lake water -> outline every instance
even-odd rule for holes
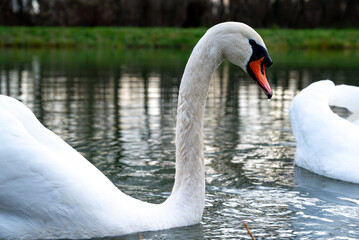
[[[241,69],[226,62],[218,69],[212,81],[205,114],[206,206],[201,224],[193,226],[156,232],[136,234],[112,239],[251,239],[241,222],[245,221],[256,239],[359,239],[359,185],[328,179],[294,166],[295,140],[292,134],[288,114],[288,106],[298,91],[314,81],[322,79],[333,79],[337,84],[342,83],[358,85],[359,67],[359,52],[272,52],[274,66],[266,71],[274,93],[272,100],[268,101],[263,93]],[[0,56],[0,93],[16,97],[29,106],[43,124],[60,136],[81,153],[126,193],[142,200],[157,203],[161,202],[169,196],[173,183],[175,154],[174,139],[177,96],[180,81],[189,52],[170,51],[38,50],[2,50]]]

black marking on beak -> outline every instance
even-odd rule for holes
[[[273,63],[272,60],[269,55],[268,51],[262,46],[256,43],[255,40],[251,39],[249,39],[249,42],[252,47],[253,52],[252,53],[251,58],[250,58],[248,63],[259,59],[263,57],[264,57],[263,64],[266,68],[267,68],[271,67]],[[247,65],[248,67],[248,64]]]

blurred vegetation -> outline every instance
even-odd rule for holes
[[[0,47],[26,47],[35,48],[39,47],[58,48],[147,48],[169,48],[184,49],[193,47],[195,44],[205,32],[205,28],[191,29],[169,28],[141,28],[125,27],[121,28],[109,27],[97,27],[93,28],[83,27],[63,27],[59,28],[55,27],[0,27]]]
[[[0,47],[5,48],[105,48],[128,49],[136,48],[155,49],[192,49],[197,42],[205,32],[207,28],[148,28],[126,27],[52,27],[0,27]],[[268,49],[315,49],[328,50],[351,49],[359,49],[359,29],[296,29],[298,30],[272,28],[273,29],[256,29],[264,40]]]
[[[331,50],[354,49],[359,49],[359,30],[357,29],[288,29],[258,29],[259,34],[261,35],[269,49],[306,49]]]

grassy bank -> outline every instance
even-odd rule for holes
[[[144,48],[153,49],[157,48],[178,49],[191,49],[205,32],[205,28],[182,29],[178,28],[139,28],[125,27],[121,28],[111,27],[98,27],[94,28],[76,27],[0,27],[0,47],[31,48],[127,48]],[[282,29],[257,29],[270,49],[359,49],[359,30],[355,29],[345,29],[341,30],[327,29],[302,30]]]

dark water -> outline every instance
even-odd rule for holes
[[[359,239],[359,185],[341,182],[316,175],[293,165],[295,142],[291,130],[288,115],[288,108],[292,99],[298,91],[312,82],[322,79],[333,79],[337,84],[343,83],[358,85],[359,65],[359,52],[290,52],[286,53],[271,53],[275,64],[267,71],[274,93],[273,99],[269,102],[259,88],[238,68],[226,62],[217,70],[209,93],[205,117],[206,205],[202,223],[194,226],[122,237],[117,239],[243,239],[251,239],[241,222],[245,221],[256,239]],[[142,51],[50,50],[0,50],[0,93],[18,98],[33,110],[42,123],[59,135],[80,152],[126,193],[143,200],[157,203],[163,201],[170,193],[173,182],[175,154],[174,137],[177,94],[181,77],[189,52],[155,51]]]

